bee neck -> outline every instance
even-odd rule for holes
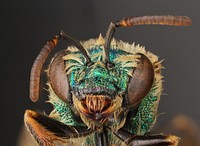
[[[105,127],[104,127],[100,130],[95,131],[95,135],[94,133],[95,137],[95,146],[108,146],[109,145],[107,131]]]

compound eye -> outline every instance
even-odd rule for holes
[[[138,65],[133,72],[128,85],[128,99],[130,104],[134,106],[139,102],[140,102],[142,98],[143,98],[147,95],[151,88],[154,80],[154,70],[153,66],[151,62],[145,55],[141,54],[138,55],[141,55],[140,61],[138,64]]]
[[[66,76],[64,62],[62,58],[62,57],[67,54],[65,53],[67,52],[63,51],[59,53],[53,60],[50,65],[49,70],[49,81],[52,88],[55,93],[58,97],[64,101],[66,101],[68,100],[69,92],[69,85],[68,80]]]

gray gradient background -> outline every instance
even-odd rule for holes
[[[44,102],[47,98],[45,91],[41,96],[44,97],[36,103],[32,103],[29,99],[28,91],[29,83],[29,75],[32,64],[35,58],[46,41],[59,32],[60,29],[67,31],[80,40],[86,40],[90,38],[96,38],[101,33],[104,35],[110,22],[120,19],[126,16],[161,15],[171,14],[172,15],[185,15],[189,16],[193,19],[193,23],[191,27],[138,26],[130,28],[121,28],[116,31],[115,37],[124,41],[138,43],[146,47],[146,49],[158,55],[161,59],[165,59],[163,63],[165,67],[162,74],[165,76],[164,91],[167,95],[162,97],[159,109],[159,113],[166,113],[160,116],[157,122],[162,123],[178,114],[184,114],[190,117],[200,124],[200,69],[199,65],[200,61],[199,57],[200,55],[200,21],[199,17],[200,7],[200,0],[122,0],[101,0],[97,1],[93,0],[75,0],[71,1],[63,0],[56,1],[44,0],[38,0],[28,1],[24,0],[12,1],[7,0],[1,3],[1,55],[1,74],[3,71],[3,76],[1,76],[1,102],[0,137],[2,146],[11,146],[16,145],[16,141],[23,122],[23,116],[25,109],[36,109],[49,111],[52,107]],[[64,42],[59,45],[60,48],[67,46]]]

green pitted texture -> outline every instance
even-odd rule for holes
[[[69,80],[71,88],[75,91],[86,88],[89,89],[89,88],[100,87],[106,88],[113,91],[118,94],[126,91],[129,74],[133,69],[135,66],[137,60],[132,60],[124,59],[122,58],[126,58],[127,55],[131,55],[128,53],[122,50],[118,49],[110,49],[110,55],[109,53],[110,60],[114,65],[114,67],[110,68],[106,67],[105,62],[102,60],[103,56],[103,51],[101,47],[101,45],[97,45],[93,48],[87,49],[90,55],[93,65],[89,66],[87,66],[83,60],[83,56],[79,51],[79,59],[77,59],[77,52],[71,52],[69,56],[67,55],[66,54],[65,60],[66,66],[67,64],[66,70]],[[82,60],[82,62],[80,61],[78,60]]]
[[[138,108],[138,110],[135,116],[129,121],[128,121],[126,126],[131,133],[139,135],[143,135],[151,130],[151,129],[155,122],[157,114],[157,110],[160,97],[160,92],[156,91],[158,90],[156,86],[154,84],[154,88],[153,86],[150,91],[147,95],[141,102]]]
[[[50,116],[55,119],[67,125],[76,126],[85,126],[85,124],[83,123],[78,123],[78,122],[75,117],[74,114],[74,113],[71,108],[71,105],[67,102],[62,101],[59,97],[55,95],[56,94],[52,91],[51,87],[49,90],[51,94],[50,94],[49,98],[49,102],[53,105],[54,109],[51,113]]]

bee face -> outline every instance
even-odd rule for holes
[[[84,48],[88,48],[87,51],[91,59],[92,63],[89,67],[84,61],[84,56],[75,48],[67,48],[72,51],[62,58],[65,60],[66,70],[71,91],[73,98],[73,102],[76,108],[80,113],[89,118],[97,123],[101,123],[106,121],[106,119],[116,111],[122,107],[122,102],[125,95],[130,75],[137,63],[135,58],[140,56],[134,54],[134,52],[130,52],[124,51],[118,47],[119,45],[123,47],[124,44],[117,41],[113,40],[111,47],[110,59],[113,65],[112,67],[107,67],[104,57],[104,40],[101,36],[97,39],[91,40],[83,43]],[[128,54],[129,58],[126,58]],[[130,56],[131,54],[132,58]]]
[[[127,111],[127,107],[125,108],[124,102],[128,104],[126,105],[130,107],[136,106],[145,96],[150,90],[152,86],[154,79],[154,70],[153,63],[147,56],[146,52],[144,48],[138,45],[125,43],[121,41],[117,41],[113,39],[110,46],[109,60],[113,67],[107,66],[105,59],[104,44],[104,40],[101,36],[97,39],[95,39],[84,42],[82,44],[91,59],[92,64],[88,65],[87,64],[82,53],[78,49],[74,47],[69,47],[66,55],[62,57],[65,63],[65,71],[67,75],[67,79],[69,86],[69,92],[71,93],[73,105],[79,113],[87,125],[88,120],[96,125],[100,125],[108,123],[113,124],[109,121],[119,121],[118,124],[123,122],[120,117],[110,120],[108,119],[113,119],[113,115],[118,115],[120,112]]]

